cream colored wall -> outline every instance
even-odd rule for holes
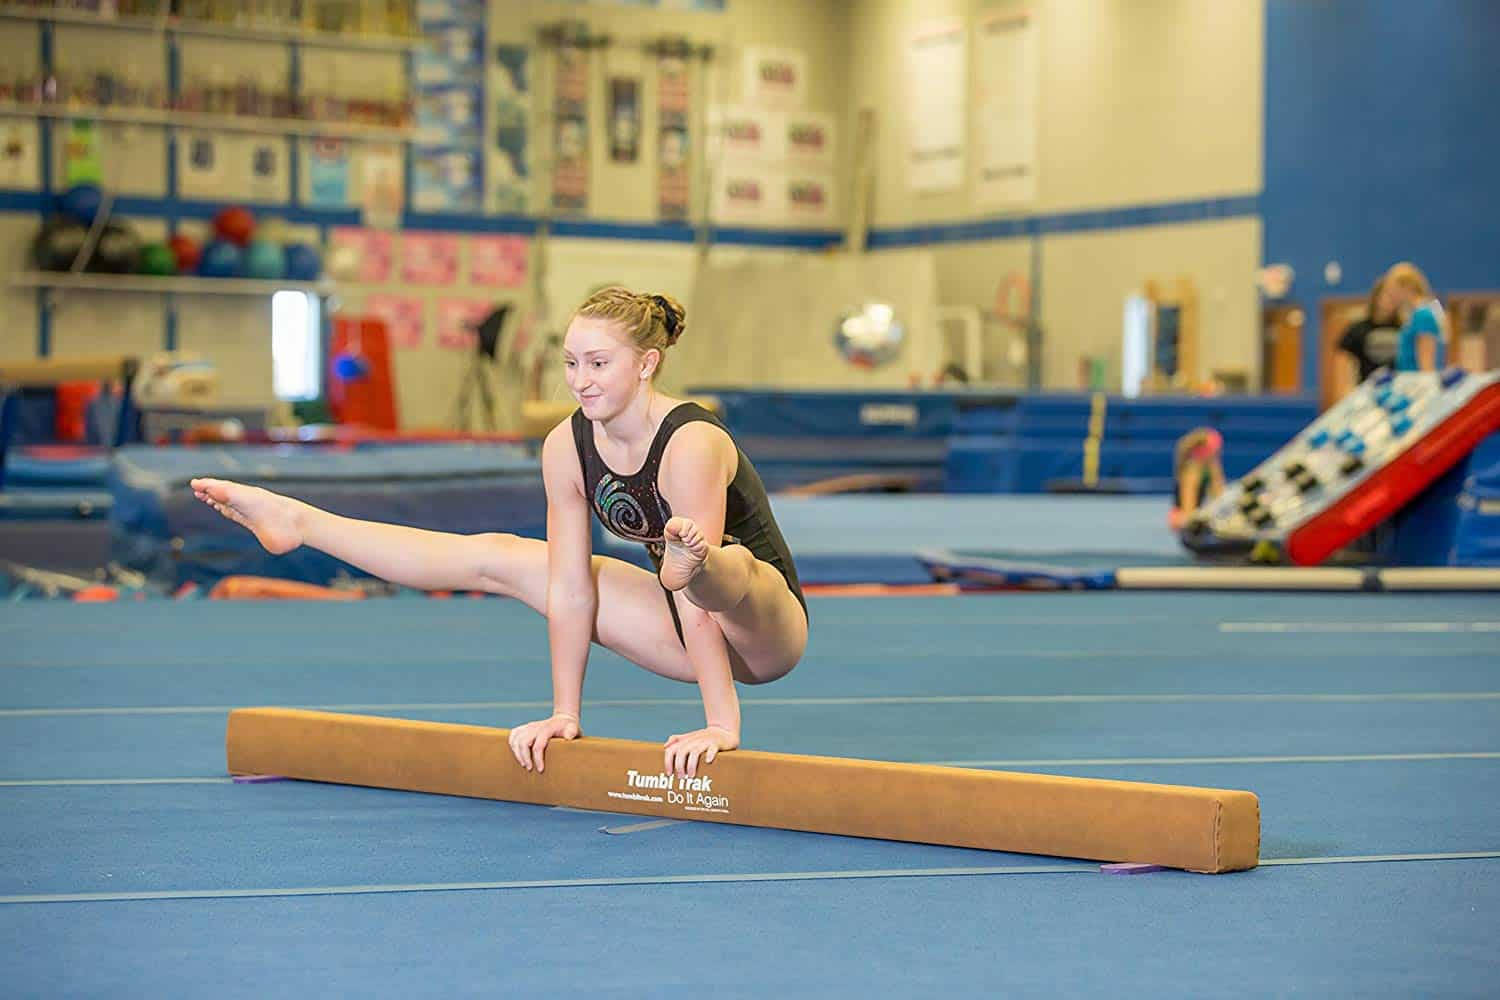
[[[997,217],[1002,212],[976,207],[971,184],[940,194],[916,194],[907,189],[905,45],[914,25],[936,19],[962,18],[972,30],[980,13],[1027,8],[1037,15],[1040,49],[1036,201],[1010,214],[1036,215],[1256,194],[1262,186],[1263,4],[1167,0],[864,0],[853,12],[850,120],[860,107],[876,107],[880,116],[872,226],[877,229]],[[1041,237],[1040,318],[1046,337],[1043,370],[1046,387],[1075,387],[1078,358],[1089,354],[1109,358],[1111,383],[1118,378],[1123,300],[1153,278],[1193,275],[1200,297],[1203,376],[1216,368],[1243,368],[1258,376],[1258,303],[1252,279],[1260,258],[1260,224],[1255,218],[1134,228]],[[1006,273],[1031,274],[1029,239],[939,244],[933,248],[942,303],[990,307]],[[967,175],[972,179],[977,138],[970,113]],[[989,356],[993,360],[1009,333],[991,329]],[[1005,366],[986,364],[992,378]]]
[[[1082,233],[1048,238],[1042,245],[1043,282],[1040,301],[1044,338],[1044,380],[1047,385],[1076,387],[1079,357],[1105,357],[1112,387],[1119,388],[1123,306],[1126,297],[1140,293],[1152,278],[1170,285],[1180,276],[1191,278],[1198,295],[1200,376],[1227,369],[1259,373],[1259,339],[1255,336],[1260,302],[1252,280],[1260,259],[1261,224],[1257,218],[1243,218],[1191,225]]]
[[[852,23],[849,122],[860,107],[874,107],[879,115],[873,224],[886,228],[1003,214],[975,209],[971,185],[939,194],[917,194],[908,189],[905,156],[908,145],[906,43],[917,24],[958,17],[970,27],[969,76],[974,79],[973,28],[980,13],[1029,8],[1037,17],[1040,45],[1038,108],[1038,197],[1022,214],[1256,193],[1261,185],[1263,8],[1260,3],[1175,0],[865,0],[856,5]],[[967,173],[971,179],[978,134],[970,107]]]

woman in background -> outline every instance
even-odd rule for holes
[[[1342,398],[1382,367],[1394,367],[1402,322],[1397,313],[1394,287],[1388,287],[1384,275],[1372,285],[1366,315],[1349,325],[1339,340],[1335,376],[1338,398]]]
[[[1429,283],[1421,270],[1409,262],[1402,262],[1393,266],[1382,279],[1385,286],[1391,289],[1390,302],[1402,325],[1399,333],[1394,369],[1399,372],[1440,370],[1446,365],[1446,318],[1441,305],[1432,294]]]

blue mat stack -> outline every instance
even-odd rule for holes
[[[951,438],[946,467],[945,489],[955,493],[1081,491],[1125,493],[1170,493],[1172,486],[1174,444],[1184,434],[1197,427],[1211,427],[1223,434],[1225,475],[1237,478],[1293,437],[1317,415],[1315,400],[1247,397],[1105,399],[1096,484],[1084,483],[1085,447],[1093,404],[1091,396],[1076,394],[1020,397],[1005,405],[975,402],[962,407]]]
[[[263,551],[252,535],[195,499],[187,483],[198,476],[227,478],[276,490],[342,515],[460,533],[503,531],[534,537],[545,535],[545,496],[538,462],[518,447],[489,444],[369,446],[348,451],[310,447],[127,448],[117,451],[111,473],[113,497],[113,553],[116,561],[171,589],[186,583],[210,585],[224,576],[243,573],[326,585],[342,573],[360,575],[356,569],[306,547],[276,558]]]

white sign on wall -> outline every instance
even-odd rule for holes
[[[1025,10],[981,18],[977,26],[976,51],[976,132],[977,157],[975,187],[976,200],[987,205],[1030,203],[1036,198],[1037,174],[1036,147],[1039,62],[1036,19]]]
[[[962,19],[944,19],[923,24],[913,31],[908,47],[907,74],[908,108],[908,182],[913,190],[922,192],[951,191],[961,186],[964,179],[965,149],[965,120],[967,101],[965,46],[966,34]]]
[[[805,106],[806,94],[807,59],[805,53],[794,49],[759,47],[746,47],[745,56],[744,102],[751,106],[776,110],[800,109]]]
[[[817,168],[830,171],[834,169],[836,152],[834,115],[822,112],[801,111],[784,115],[782,127],[786,161],[793,166]]]

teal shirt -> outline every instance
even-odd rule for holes
[[[1441,305],[1435,300],[1430,300],[1418,306],[1400,332],[1395,367],[1396,371],[1420,371],[1417,348],[1419,337],[1432,336],[1436,343],[1436,354],[1435,367],[1440,370],[1445,367],[1445,347],[1440,319]]]

